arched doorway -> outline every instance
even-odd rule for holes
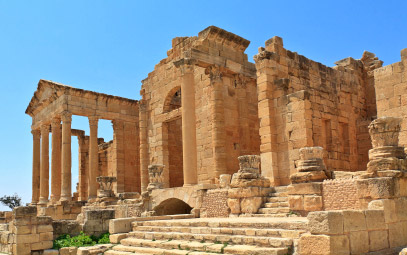
[[[188,204],[181,200],[176,198],[170,198],[166,200],[165,200],[158,205],[158,206],[153,209],[156,213],[156,215],[160,216],[163,215],[169,215],[186,214],[190,214],[192,209]]]
[[[167,155],[168,168],[169,174],[169,187],[182,187],[184,183],[183,172],[183,158],[182,135],[182,118],[178,115],[179,117],[171,119],[165,122],[163,126],[164,127],[163,132],[164,132],[163,137],[167,141],[164,145],[165,151],[165,155]],[[170,112],[178,110],[181,106],[181,87],[174,87],[169,93],[165,100],[163,112]]]

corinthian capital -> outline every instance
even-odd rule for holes
[[[174,62],[174,65],[178,68],[180,68],[182,75],[188,74],[189,73],[193,73],[194,69],[194,66],[196,61],[192,59],[191,59],[184,58]]]
[[[209,76],[211,83],[212,84],[218,82],[222,82],[222,80],[223,74],[220,68],[220,66],[216,65],[210,65],[212,66],[208,66],[205,70],[205,74],[209,75]]]
[[[63,122],[71,122],[72,120],[72,114],[70,112],[66,111],[65,111],[61,113],[61,118]]]

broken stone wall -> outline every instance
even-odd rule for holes
[[[277,185],[290,184],[289,176],[294,173],[299,156],[298,148],[305,147],[322,146],[325,150],[324,160],[329,170],[340,170],[351,171],[364,170],[368,161],[369,137],[366,128],[360,127],[364,120],[371,120],[374,107],[373,102],[367,101],[366,97],[372,93],[371,83],[365,81],[366,73],[364,65],[365,61],[348,58],[337,62],[337,67],[331,68],[323,65],[298,54],[285,49],[281,38],[275,37],[266,42],[266,47],[259,50],[259,54],[255,56],[257,72],[258,101],[260,124],[262,167],[265,176],[270,178]],[[376,64],[374,55],[363,56]]]
[[[401,130],[399,138],[399,142],[400,146],[407,146],[407,123],[406,119],[407,107],[407,49],[401,50],[401,61],[381,68],[374,71],[374,79],[376,92],[377,112],[378,117],[402,117],[404,120],[401,126]]]

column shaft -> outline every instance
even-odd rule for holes
[[[140,140],[140,162],[141,184],[141,191],[147,191],[147,187],[149,183],[148,164],[149,164],[148,145],[147,136],[148,138],[147,131],[147,105],[145,101],[140,102],[139,113],[139,118]]]
[[[98,185],[96,180],[98,171],[98,121],[97,117],[89,117],[90,132],[89,145],[89,177],[88,194],[89,198],[96,198],[97,196],[97,185]]]
[[[62,115],[62,157],[61,155],[62,161],[61,166],[62,170],[61,187],[61,201],[69,201],[72,199],[71,184],[71,125],[72,117],[70,113],[64,112]]]
[[[221,174],[227,174],[226,155],[225,141],[226,133],[225,135],[224,110],[224,106],[223,85],[222,74],[219,67],[215,66],[210,66],[206,71],[209,75],[212,84],[211,99],[210,103],[211,105],[212,127],[212,142],[214,163],[215,173],[215,183]]]
[[[41,160],[40,155],[41,148],[40,139],[41,135],[40,130],[32,130],[33,138],[33,159],[32,180],[32,204],[35,204],[39,202],[40,184],[40,169],[41,165],[40,164]]]
[[[181,85],[181,94],[182,116],[182,135],[183,157],[183,164],[184,186],[188,186],[192,185],[197,184],[197,155],[196,132],[195,100],[195,92],[194,75],[193,71],[194,67],[193,65],[184,65],[180,67],[182,72]]]
[[[40,201],[38,201],[42,204],[46,204],[48,202],[49,196],[49,126],[50,125],[46,124],[41,126],[41,155],[40,172],[41,170],[40,177]]]
[[[54,118],[51,123],[52,133],[52,142],[51,175],[51,200],[54,204],[54,202],[59,201],[61,193],[61,118]]]

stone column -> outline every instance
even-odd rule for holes
[[[87,155],[89,152],[89,137],[85,136],[84,132],[78,136],[79,156],[79,201],[86,201],[88,198],[88,176],[87,159]]]
[[[49,124],[43,124],[41,127],[41,148],[40,177],[40,196],[39,203],[41,204],[45,204],[48,202],[49,196],[49,133],[50,129]]]
[[[55,202],[59,201],[61,193],[61,118],[53,118],[51,123],[52,135],[52,147],[51,170],[51,202],[55,203]]]
[[[139,106],[139,111],[140,145],[140,162],[141,184],[141,191],[143,192],[147,190],[148,182],[149,184],[148,166],[149,162],[148,147],[148,140],[147,142],[148,137],[147,120],[147,103],[143,100],[141,100]]]
[[[299,156],[300,158],[297,163],[297,173],[292,174],[290,177],[292,183],[318,182],[322,182],[323,180],[327,179],[326,173],[326,169],[325,165],[323,161],[323,151],[324,151],[322,147],[304,147],[299,150]]]
[[[41,153],[40,155],[41,146],[40,142],[41,134],[40,130],[32,130],[31,132],[33,136],[33,159],[32,180],[32,204],[37,204],[39,201],[40,181],[40,165],[41,159],[40,160]]]
[[[88,195],[89,199],[96,198],[97,196],[97,180],[96,180],[98,172],[98,119],[96,116],[87,117],[89,118],[90,131],[89,146],[89,164]]]
[[[194,67],[194,65],[190,62],[185,62],[185,59],[180,67],[182,75],[181,80],[181,94],[182,116],[182,135],[183,157],[183,168],[184,186],[189,186],[197,184],[197,154],[196,131],[195,101]]]
[[[212,86],[210,104],[211,104],[212,128],[212,141],[213,153],[215,176],[214,175],[215,180],[219,178],[219,176],[223,174],[227,174],[225,141],[226,133],[225,135],[224,111],[223,82],[222,77],[222,73],[219,66],[209,66],[204,72],[209,75],[210,81]]]
[[[69,201],[72,199],[71,184],[71,127],[72,115],[68,112],[64,112],[62,115],[62,162],[61,166],[62,170],[61,189],[61,201]]]
[[[369,133],[371,137],[373,148],[369,152],[369,162],[367,165],[367,171],[373,177],[377,176],[382,177],[398,177],[402,175],[401,171],[407,169],[405,157],[404,147],[399,146],[398,142],[399,134],[401,127],[402,119],[393,117],[381,117],[371,122],[369,126]]]

